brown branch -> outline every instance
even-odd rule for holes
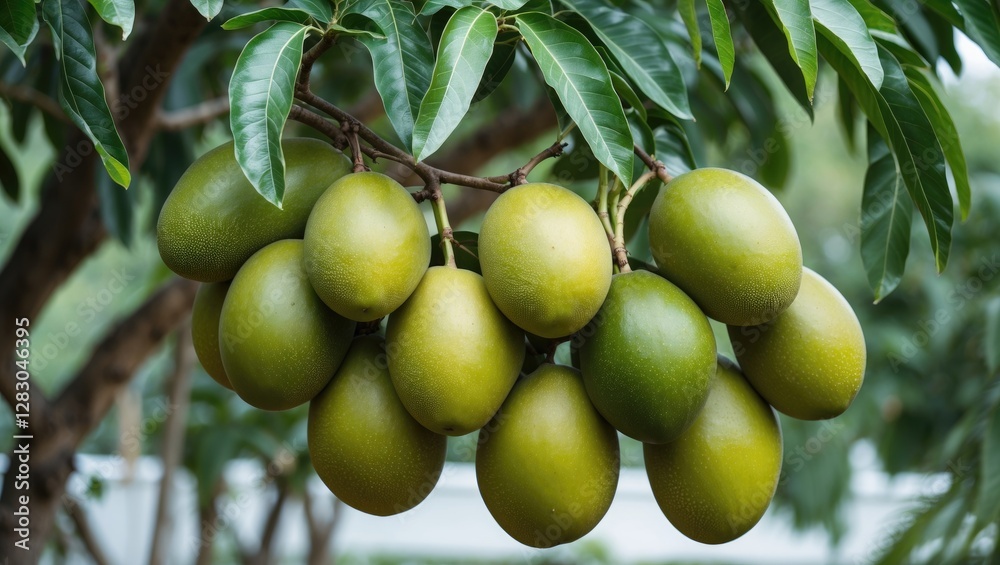
[[[515,170],[511,175],[511,185],[517,185],[525,184],[527,175],[539,164],[547,159],[561,156],[567,144],[559,141],[558,141],[536,155],[523,166]]]
[[[329,521],[321,521],[314,511],[310,494],[307,488],[303,495],[303,508],[307,523],[310,543],[309,550],[308,565],[315,565],[331,564],[331,561],[328,556],[330,543],[342,516],[343,502],[334,496],[333,503],[333,515]]]
[[[557,124],[556,116],[547,98],[542,96],[530,108],[512,108],[500,114],[498,118],[456,144],[452,149],[430,162],[434,166],[468,174],[475,173],[497,155],[523,145],[553,130]],[[466,191],[449,201],[449,212],[454,226],[458,226],[467,219],[484,210],[494,201],[497,195],[486,191]],[[404,185],[413,185],[413,179],[400,179]]]
[[[428,184],[435,179],[439,182],[498,192],[505,190],[509,185],[496,179],[485,178],[455,173],[433,167],[423,162],[417,162],[414,157],[380,137],[379,135],[346,112],[308,90],[301,90],[296,94],[300,100],[325,113],[340,123],[357,123],[357,135],[367,143],[373,151],[362,148],[364,152],[374,159],[377,155],[389,158],[410,168]]]
[[[360,144],[358,137],[359,127],[359,122],[352,121],[348,122],[346,121],[341,124],[351,150],[353,166],[352,171],[355,173],[370,171],[371,169],[365,165]]]
[[[173,480],[175,472],[182,459],[186,419],[190,397],[191,376],[195,358],[191,338],[190,323],[182,325],[176,332],[174,367],[169,379],[169,388],[167,395],[169,399],[168,412],[162,441],[161,464],[163,470],[159,487],[158,498],[149,563],[155,565],[168,562],[166,548],[172,529],[172,520]]]
[[[280,477],[275,480],[277,491],[276,497],[265,520],[258,547],[256,552],[243,552],[243,560],[246,565],[267,565],[271,560],[271,553],[275,536],[282,512],[288,499],[289,491],[288,480]]]
[[[42,111],[64,122],[69,123],[69,119],[55,100],[43,93],[29,86],[8,84],[0,82],[0,96],[33,105]]]
[[[94,533],[87,516],[79,500],[71,497],[66,497],[63,507],[74,524],[78,536],[93,561],[97,565],[107,565],[109,562]]]
[[[300,66],[300,71],[296,83],[296,90],[309,91],[311,72],[315,61],[335,43],[336,36],[332,33],[327,33],[311,48],[304,54]]]
[[[161,110],[157,113],[156,126],[159,130],[174,131],[183,130],[198,125],[207,123],[230,112],[230,105],[228,97],[219,97],[201,103],[192,107],[168,112]]]
[[[60,419],[77,445],[104,416],[118,391],[126,385],[134,373],[167,334],[186,320],[193,303],[198,283],[184,279],[173,278],[139,308],[112,330],[97,347],[89,360],[53,402],[53,417]]]
[[[641,148],[637,144],[634,147],[634,152],[649,170],[654,172],[657,176],[664,184],[668,184],[673,178],[668,172],[665,165],[660,160],[655,160]]]

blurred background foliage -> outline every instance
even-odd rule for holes
[[[783,419],[785,463],[776,504],[802,529],[820,528],[835,545],[849,529],[840,510],[851,493],[851,457],[858,444],[872,446],[882,469],[891,474],[915,472],[946,476],[941,488],[918,506],[881,557],[883,563],[936,563],[999,559],[997,524],[1000,511],[1000,234],[1000,116],[996,115],[1000,78],[981,74],[947,82],[945,99],[962,136],[974,189],[974,206],[968,220],[956,228],[951,263],[943,275],[936,275],[924,227],[915,220],[909,264],[900,287],[880,304],[873,304],[859,254],[859,205],[867,162],[862,127],[846,132],[832,73],[820,76],[814,124],[759,60],[739,66],[730,91],[740,96],[725,97],[709,71],[698,70],[679,46],[677,60],[687,65],[697,124],[684,123],[697,164],[729,167],[753,175],[775,190],[797,227],[807,265],[833,282],[857,311],[866,335],[869,359],[866,381],[854,406],[834,424]],[[160,203],[188,162],[229,136],[224,120],[157,139],[138,186],[106,198],[126,201],[106,208],[107,221],[119,239],[107,242],[59,291],[36,322],[33,378],[45,391],[55,391],[77,370],[105,330],[137,307],[170,274],[160,262],[151,230]],[[183,464],[198,481],[199,503],[204,513],[225,488],[221,481],[224,464],[238,457],[283,462],[275,471],[276,487],[300,497],[311,468],[305,464],[305,408],[274,414],[251,409],[196,368],[192,385]],[[119,454],[127,459],[160,452],[164,418],[154,417],[168,403],[167,386],[174,364],[173,341],[146,363],[111,413],[83,446],[84,453]],[[44,121],[37,112],[26,119],[0,105],[0,141],[20,175],[21,195],[0,197],[0,257],[5,257],[38,204],[38,185],[54,158]],[[196,46],[187,56],[185,75],[172,80],[167,109],[186,107],[225,92],[229,70],[244,41],[237,35],[225,34]],[[498,93],[475,106],[456,138],[495,118],[505,107],[530,107],[542,91],[519,60]],[[319,93],[346,106],[363,99],[371,67],[363,49],[330,61],[339,80],[321,82]],[[566,156],[537,168],[533,178],[553,177],[589,197],[596,191],[586,166],[572,168],[575,151],[586,150],[573,145]],[[546,135],[536,143],[499,156],[482,173],[507,173],[552,141]],[[474,435],[451,441],[449,458],[469,462],[474,454]],[[648,261],[643,225],[636,220],[630,248],[634,257]],[[642,465],[640,445],[623,437],[623,463]],[[574,562],[610,563],[600,547],[585,546]],[[9,449],[11,417],[0,407],[0,448]],[[652,203],[652,190],[629,210],[637,218]],[[476,231],[482,216],[472,216],[455,228]],[[382,135],[393,136],[384,116],[372,121]],[[13,83],[19,70],[5,57],[3,71]],[[759,151],[770,140],[776,148],[761,165]],[[223,20],[246,9],[227,2]],[[238,552],[237,545],[226,541],[216,552]],[[90,496],[101,496],[100,478],[93,479]],[[122,438],[123,429],[140,430],[137,438]],[[729,347],[723,331],[718,333],[722,351]],[[291,124],[295,134],[316,135]],[[561,350],[559,359],[568,362],[568,350]],[[667,34],[676,21],[662,25]]]

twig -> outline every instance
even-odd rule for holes
[[[33,105],[42,111],[62,121],[69,123],[69,119],[55,100],[43,93],[29,86],[15,85],[0,82],[0,96]]]
[[[310,84],[310,76],[315,61],[333,45],[335,41],[335,35],[332,33],[327,33],[311,48],[304,54],[301,62],[299,75],[297,79],[296,90],[308,91]]]
[[[332,145],[339,150],[342,150],[349,146],[349,142],[342,130],[333,123],[315,113],[308,110],[300,106],[292,105],[289,115],[289,119],[294,120],[307,125],[328,136],[331,140]]]
[[[228,97],[219,97],[214,99],[208,100],[194,106],[180,110],[167,112],[162,110],[158,111],[156,122],[156,126],[159,130],[174,131],[182,130],[197,125],[207,123],[230,112],[230,105]]]
[[[431,194],[432,207],[440,238],[440,243],[443,252],[445,265],[452,268],[457,268],[454,250],[452,244],[454,239],[453,235],[453,231],[448,218],[446,204],[443,197],[439,183],[434,178],[425,188],[425,190],[430,190]]]
[[[612,250],[615,248],[614,235],[614,229],[610,221],[610,217],[608,207],[608,180],[607,176],[608,170],[601,164],[599,171],[597,205],[597,211]]]
[[[320,110],[340,123],[355,122],[358,126],[358,136],[368,144],[371,148],[362,147],[362,151],[373,159],[379,156],[401,163],[412,170],[428,184],[435,179],[439,182],[498,192],[502,192],[508,188],[507,183],[493,179],[460,174],[435,168],[423,162],[417,162],[412,156],[383,139],[375,132],[338,107],[307,90],[301,90],[296,94],[300,100]],[[327,134],[327,130],[320,130]]]
[[[647,171],[636,180],[633,184],[621,197],[616,206],[616,225],[613,249],[614,257],[621,273],[626,273],[631,271],[628,261],[628,257],[624,239],[624,232],[625,214],[635,194],[646,185],[649,181],[658,176],[657,171]]]
[[[64,507],[67,514],[74,524],[78,535],[85,548],[93,560],[98,565],[105,565],[109,563],[104,552],[95,536],[92,528],[86,514],[81,505],[80,501],[74,498],[67,496],[64,503]]]
[[[344,132],[351,150],[353,165],[353,172],[356,173],[370,171],[371,169],[365,165],[358,137],[359,123],[352,121],[346,121],[342,123],[342,129]]]
[[[194,358],[191,337],[190,322],[180,325],[176,333],[174,367],[169,382],[168,398],[170,404],[162,444],[161,464],[163,469],[159,491],[149,563],[153,565],[169,562],[165,554],[172,527],[172,519],[173,481],[175,472],[182,459],[184,447],[184,429],[190,397],[190,388]]]
[[[561,156],[567,144],[560,141],[558,141],[539,153],[530,160],[523,166],[515,170],[510,176],[510,182],[512,186],[524,184],[527,182],[526,177],[540,163],[547,159]]]
[[[634,145],[634,152],[643,162],[648,169],[654,172],[659,179],[665,184],[667,184],[674,178],[667,172],[666,167],[661,161],[656,160],[637,145]]]

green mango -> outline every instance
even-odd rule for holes
[[[383,340],[375,335],[356,338],[336,374],[326,387],[310,404],[308,423],[308,448],[313,466],[327,487],[341,500],[352,507],[372,515],[387,516],[408,510],[423,501],[436,485],[444,465],[446,453],[446,438],[422,427],[404,408],[393,388],[386,365]]]
[[[707,399],[710,383],[716,371],[716,341],[709,321],[693,301],[681,290],[661,277],[645,270],[614,275],[607,298],[594,319],[573,338],[580,355],[581,371],[589,396],[602,415],[623,434],[646,443],[664,443],[676,439],[692,423]]]
[[[644,444],[644,457],[647,475],[657,503],[671,524],[686,536],[701,543],[716,544],[729,542],[745,534],[760,520],[773,498],[779,479],[782,459],[782,435],[776,414],[754,390],[731,362],[721,358],[707,402],[691,427],[675,441],[662,445]]]
[[[180,178],[161,209],[157,225],[157,244],[162,261],[173,271],[186,278],[204,282],[220,282],[232,279],[242,264],[254,253],[269,243],[283,239],[302,238],[312,206],[333,182],[351,171],[350,159],[326,143],[311,139],[286,139],[281,142],[285,160],[285,192],[281,209],[274,206],[257,193],[236,162],[233,143],[229,142],[210,151],[194,162]]]
[[[687,293],[708,316],[726,324],[743,326],[760,324],[772,319],[791,304],[798,291],[802,274],[802,252],[794,226],[777,199],[750,177],[726,169],[704,168],[685,173],[673,179],[660,193],[653,205],[649,219],[650,247],[660,273]]]
[[[505,315],[524,330],[545,338],[555,338],[567,336],[581,329],[599,309],[608,291],[612,273],[611,249],[600,220],[587,202],[571,191],[555,185],[543,183],[530,183],[507,190],[494,202],[485,215],[479,237],[479,256],[485,283],[493,300]]]
[[[590,402],[578,372],[570,367],[546,364],[517,383],[498,413],[479,433],[476,461],[477,482],[485,504],[497,523],[514,539],[528,546],[546,548],[574,541],[592,530],[606,514],[616,491],[620,466],[617,432],[600,415]]]
[[[238,272],[227,293],[221,312],[219,330],[222,362],[234,390],[248,404],[264,410],[285,410],[308,402],[322,390],[342,362],[353,336],[355,324],[330,311],[313,291],[303,269],[303,245],[301,240],[282,240],[268,245],[253,255]]]
[[[865,341],[861,326],[851,306],[835,287],[815,272],[805,268],[801,288],[794,302],[775,319],[763,325],[750,327],[728,327],[734,351],[750,383],[778,411],[798,419],[815,420],[832,418],[845,412],[861,388],[864,378],[867,357]]]
[[[515,383],[525,356],[524,333],[503,316],[491,300],[481,276],[470,271],[446,267],[431,267],[408,300],[389,317],[386,332],[389,371],[395,388],[408,411],[423,425],[436,433],[457,436],[473,432],[485,425],[499,408]]]
[[[222,308],[230,283],[225,281],[218,283],[203,283],[199,288],[193,306],[191,323],[192,343],[198,359],[207,374],[220,384],[229,389],[233,388],[223,366],[220,349],[219,334],[220,319]]]
[[[429,265],[431,251],[430,237],[425,219],[414,199],[399,183],[380,173],[367,172],[348,175],[330,186],[317,203],[309,218],[305,232],[306,269],[310,280],[317,293],[330,308],[347,318],[361,322],[371,321],[384,317],[399,307],[412,293]]]

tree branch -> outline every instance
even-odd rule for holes
[[[162,472],[149,559],[150,565],[156,565],[169,562],[166,549],[172,529],[172,521],[173,481],[175,472],[182,459],[184,448],[186,418],[190,399],[190,390],[192,373],[195,357],[191,338],[190,323],[185,323],[177,330],[174,357],[174,367],[168,382],[169,407],[162,442],[161,460]]]
[[[308,90],[301,90],[296,94],[300,100],[325,113],[341,124],[347,123],[351,125],[352,130],[356,128],[357,135],[371,147],[361,147],[362,151],[372,159],[385,158],[401,163],[411,169],[427,183],[435,179],[439,182],[498,192],[505,190],[509,185],[501,178],[485,178],[455,173],[433,167],[423,162],[417,162],[414,157],[383,139],[375,132],[346,112]],[[337,139],[332,134],[330,139]]]
[[[134,373],[167,334],[186,320],[193,303],[198,283],[175,277],[167,283],[142,306],[117,326],[97,347],[89,360],[53,402],[53,417],[60,419],[77,445],[104,416],[118,391],[126,385]]]
[[[230,112],[230,105],[228,97],[220,97],[205,101],[195,106],[181,110],[166,112],[161,110],[157,113],[156,126],[159,130],[174,131],[183,130],[193,126],[207,123]]]
[[[267,565],[271,560],[271,552],[278,525],[289,494],[289,485],[287,480],[279,476],[275,481],[277,491],[275,500],[272,505],[265,520],[258,547],[255,553],[244,552],[244,564],[249,565]]]
[[[634,145],[634,152],[649,170],[654,172],[659,179],[665,184],[668,184],[673,178],[668,172],[665,165],[660,160],[655,160],[641,148],[637,145]]]
[[[86,550],[96,565],[107,565],[109,562],[95,535],[88,519],[85,511],[82,507],[80,501],[71,497],[67,497],[64,504],[64,509],[74,524],[79,538],[83,544]]]
[[[0,96],[33,105],[42,111],[64,122],[69,123],[69,119],[57,102],[45,94],[29,86],[21,85],[13,85],[0,82]]]

